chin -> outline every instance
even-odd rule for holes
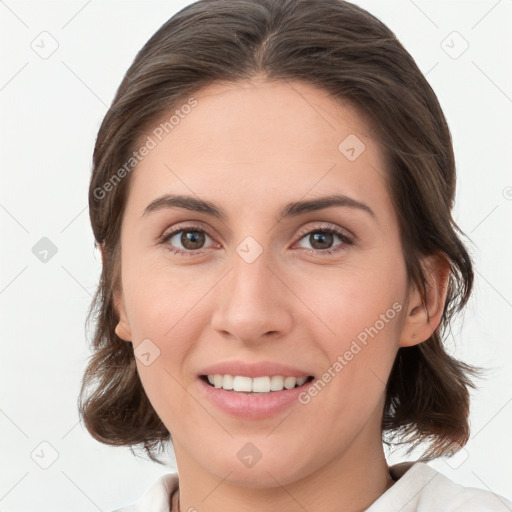
[[[299,448],[292,453],[277,446],[273,446],[268,443],[263,447],[264,441],[260,442],[261,450],[256,447],[257,441],[253,444],[249,441],[237,441],[233,440],[231,444],[236,445],[235,449],[226,446],[225,453],[231,455],[219,457],[219,451],[206,462],[205,468],[218,478],[232,484],[250,488],[269,488],[292,483],[305,477],[311,472],[312,465],[301,447],[304,443],[298,443]],[[300,460],[301,466],[296,465]]]

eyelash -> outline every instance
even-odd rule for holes
[[[300,236],[299,241],[311,234],[320,232],[323,233],[329,233],[337,235],[343,243],[336,249],[303,249],[308,255],[330,255],[339,251],[344,250],[344,246],[348,246],[353,245],[355,240],[344,232],[337,228],[326,226],[311,229]],[[207,234],[206,230],[200,226],[196,225],[190,225],[182,227],[162,236],[160,243],[165,244],[178,233],[183,232],[198,232]],[[168,251],[178,255],[189,257],[200,254],[207,249],[189,250],[183,250],[170,247],[169,246]]]

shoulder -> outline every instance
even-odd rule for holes
[[[512,512],[512,503],[503,497],[488,491],[474,488],[464,487],[452,481],[441,473],[422,462],[400,464],[390,468],[392,475],[398,480],[392,487],[367,509],[367,512],[381,512],[393,510],[404,512],[508,512]]]
[[[398,464],[389,469],[397,481],[390,489],[368,508],[366,512],[389,512],[393,511],[412,512],[512,512],[512,502],[501,496],[485,490],[464,487],[457,484],[423,462]],[[178,488],[178,473],[168,473],[158,478],[146,491],[137,503],[112,511],[113,512],[171,512],[169,506],[169,499],[172,492]]]
[[[145,492],[140,499],[140,500],[135,503],[115,510],[110,512],[170,512],[169,502],[171,493],[178,488],[178,473],[168,473],[159,477]]]

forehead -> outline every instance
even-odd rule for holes
[[[201,157],[206,159],[212,157],[227,160],[244,160],[248,154],[260,158],[281,156],[287,160],[295,155],[303,156],[309,152],[317,161],[320,157],[315,150],[331,147],[337,156],[338,146],[344,134],[352,133],[364,138],[372,137],[371,128],[357,111],[348,103],[332,97],[325,91],[305,82],[255,80],[233,83],[213,84],[193,95],[197,105],[175,119],[171,130],[177,150],[182,138],[190,142],[193,135],[194,147],[202,150]],[[155,126],[163,125],[171,118],[166,112]],[[193,134],[188,129],[193,122]],[[183,110],[185,101],[181,101]],[[175,109],[180,111],[180,104]]]
[[[170,191],[225,199],[241,203],[271,201],[272,192],[295,199],[306,194],[315,195],[331,193],[334,189],[357,198],[369,194],[375,199],[385,193],[383,160],[380,146],[374,137],[372,129],[358,111],[348,104],[332,97],[326,92],[304,82],[293,82],[254,80],[240,83],[215,84],[203,89],[170,111],[165,113],[141,139],[140,145],[151,138],[155,145],[139,163],[131,178],[132,193],[141,201],[148,201],[157,195]]]

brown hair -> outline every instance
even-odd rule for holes
[[[452,452],[468,441],[469,387],[474,387],[469,377],[477,370],[449,356],[441,341],[453,315],[465,306],[473,285],[472,261],[459,237],[461,233],[451,216],[455,190],[455,164],[450,132],[436,95],[408,52],[385,24],[357,5],[337,0],[201,0],[184,8],[165,23],[143,47],[128,70],[101,125],[95,145],[89,195],[90,218],[96,242],[103,246],[103,271],[87,318],[96,320],[92,354],[84,375],[79,400],[79,412],[93,438],[110,445],[141,446],[153,461],[160,462],[153,454],[172,437],[148,400],[137,372],[132,345],[115,335],[117,319],[113,293],[120,280],[120,228],[128,191],[129,172],[114,174],[129,161],[138,141],[146,134],[149,126],[202,88],[217,82],[237,82],[262,74],[270,80],[300,80],[314,85],[353,107],[370,122],[385,150],[389,192],[399,219],[404,258],[410,280],[425,294],[426,280],[420,263],[422,256],[438,254],[449,264],[451,272],[441,325],[426,342],[399,350],[388,382],[382,425],[386,443],[429,444],[424,456],[429,458]]]

